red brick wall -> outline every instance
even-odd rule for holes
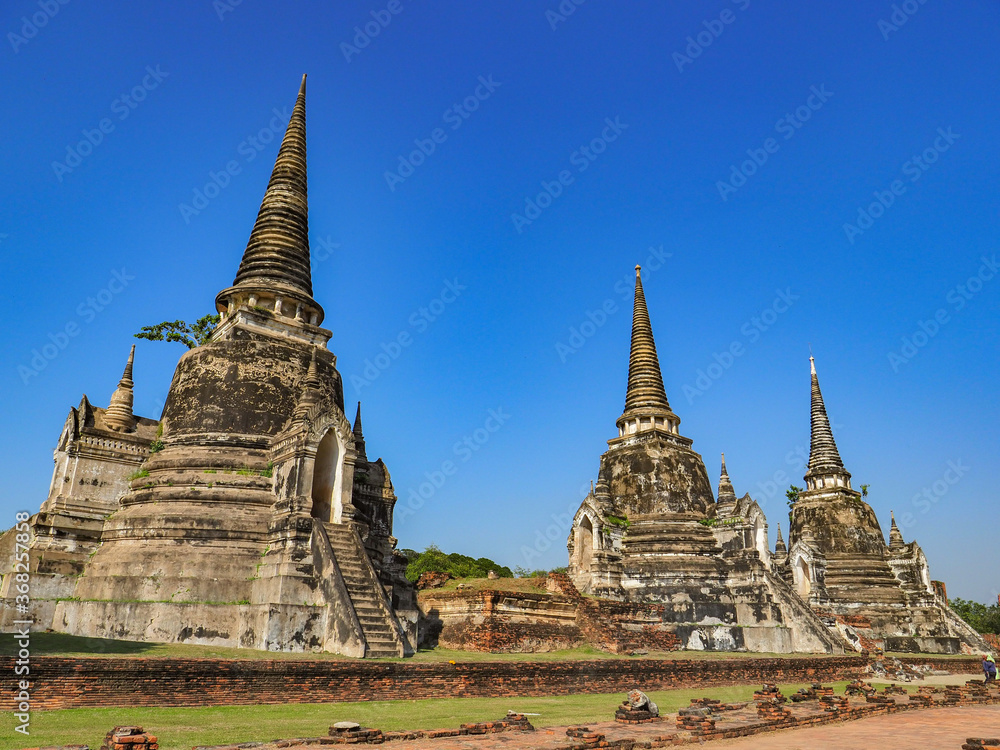
[[[866,662],[859,656],[810,658],[674,660],[635,659],[549,662],[434,663],[350,661],[270,661],[191,659],[34,657],[31,663],[32,709],[132,706],[183,706],[300,703],[452,697],[500,697],[623,692],[633,687],[655,690],[685,687],[708,687],[769,682],[796,682],[845,680],[859,676]],[[0,700],[0,712],[13,709],[13,693],[6,691]],[[13,658],[0,658],[0,675],[13,673]]]

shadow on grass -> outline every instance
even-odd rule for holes
[[[109,639],[84,637],[57,633],[40,632],[30,634],[32,656],[77,654],[86,655],[102,654],[143,655],[155,650],[157,644]],[[0,638],[0,656],[14,656],[18,649],[15,639],[9,635],[5,638]]]

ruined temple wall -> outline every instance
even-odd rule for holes
[[[715,516],[714,494],[701,456],[689,448],[670,441],[654,431],[613,441],[612,445],[602,457],[600,474],[608,483],[613,504],[617,511],[631,519],[642,515],[673,514],[696,519]]]
[[[782,613],[776,606],[774,613],[746,612],[746,622],[711,620],[701,623],[679,620],[672,605],[652,602],[623,602],[580,596],[566,577],[554,575],[550,579],[561,593],[482,591],[424,591],[419,593],[421,645],[476,651],[528,653],[567,649],[585,644],[614,653],[630,653],[634,651],[671,651],[679,649],[718,651],[748,651],[764,653],[843,653],[843,646],[802,602],[800,608],[786,607],[787,624],[781,623]],[[784,596],[776,585],[773,595]],[[754,592],[753,601],[759,603],[759,592]]]
[[[297,651],[322,650],[326,639],[326,610],[325,606],[283,605],[279,608],[241,603],[210,604],[196,603],[101,601],[63,601],[56,604],[52,619],[55,630],[85,637],[168,643],[181,643],[277,651]]]

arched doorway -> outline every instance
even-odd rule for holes
[[[808,562],[803,557],[799,557],[794,568],[794,576],[796,587],[796,591],[802,598],[807,600],[811,592],[811,580]]]
[[[758,552],[762,561],[769,564],[771,558],[769,541],[764,520],[759,514],[754,518],[753,525],[753,546]]]
[[[337,474],[339,463],[339,446],[334,430],[329,430],[319,444],[314,464],[312,488],[312,517],[328,522],[333,520],[334,502]]]
[[[577,530],[576,549],[578,569],[582,571],[590,571],[594,545],[594,535],[593,524],[588,516],[584,516],[579,525]]]

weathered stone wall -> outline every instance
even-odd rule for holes
[[[682,649],[716,651],[747,651],[765,653],[843,653],[830,647],[833,636],[811,612],[806,605],[793,597],[785,603],[797,602],[801,605],[769,619],[759,611],[743,619],[764,624],[740,626],[733,623],[699,624],[679,619],[674,605],[651,602],[625,602],[581,596],[567,575],[553,572],[535,592],[460,589],[448,591],[426,590],[417,594],[421,611],[420,642],[422,646],[497,653],[536,653],[571,648],[587,644],[611,653],[664,652]],[[768,574],[767,582],[771,587],[788,588]],[[784,622],[796,622],[797,628],[784,627]],[[750,603],[754,598],[748,593],[744,598]],[[549,592],[540,590],[546,584]]]
[[[690,660],[616,659],[586,661],[435,663],[348,661],[263,661],[198,659],[33,657],[32,662],[32,708],[38,710],[99,707],[242,705],[465,697],[493,697],[615,693],[637,685],[649,690],[746,684],[852,680],[862,675],[867,660],[856,656],[803,658]],[[941,660],[942,668],[976,671],[977,660]],[[13,711],[14,693],[5,694],[0,701],[0,711]],[[11,674],[14,667],[12,656],[0,658],[0,673]]]
[[[701,457],[689,448],[667,440],[654,432],[638,437],[630,437],[614,450],[610,450],[602,456],[600,475],[607,478],[616,510],[629,518],[645,515],[666,513],[681,514],[697,519],[714,516],[715,510],[714,495]]]

